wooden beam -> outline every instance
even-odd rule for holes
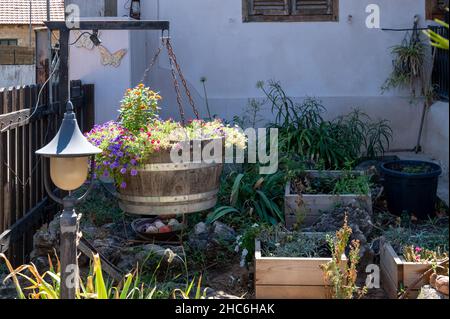
[[[94,254],[98,254],[100,258],[102,266],[102,270],[109,274],[112,278],[118,282],[120,282],[124,277],[121,270],[114,265],[105,257],[101,254],[92,246],[88,240],[82,237],[81,237],[80,241],[78,245],[78,250],[79,250],[88,257],[92,260],[93,260],[93,258]]]
[[[116,17],[112,18],[104,17],[96,18],[80,19],[78,26],[75,26],[69,30],[169,30],[170,25],[169,21],[161,20],[162,21],[148,20],[136,20],[128,18],[118,18]],[[52,30],[68,30],[65,21],[49,21],[45,23],[48,28]]]

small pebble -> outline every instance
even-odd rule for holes
[[[158,232],[158,228],[152,225],[150,225],[146,227],[145,233],[156,233]]]
[[[158,220],[157,220],[152,224],[159,229],[166,226],[162,221]]]

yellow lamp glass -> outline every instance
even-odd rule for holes
[[[88,171],[89,167],[88,162],[89,157],[50,157],[50,176],[54,184],[60,189],[68,191],[72,191],[78,188],[83,185],[86,180],[88,175]]]

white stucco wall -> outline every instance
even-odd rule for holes
[[[328,110],[327,117],[333,117],[346,112],[353,107],[359,107],[375,118],[379,117],[391,120],[395,133],[393,148],[413,148],[420,120],[421,105],[410,105],[407,92],[389,92],[382,96],[379,89],[391,71],[392,59],[390,55],[390,47],[401,42],[404,32],[391,32],[365,28],[366,6],[373,3],[379,5],[381,10],[381,27],[394,28],[412,27],[414,15],[418,14],[423,20],[425,7],[424,0],[340,0],[339,23],[327,22],[306,22],[242,23],[242,0],[147,0],[142,3],[142,19],[170,19],[173,46],[198,106],[204,110],[203,90],[200,81],[201,76],[207,77],[208,96],[213,113],[228,118],[241,113],[249,98],[263,96],[255,85],[258,80],[276,79],[280,81],[288,94],[295,97],[316,96],[322,99]],[[163,57],[148,83],[163,94],[163,115],[176,117],[178,113],[167,59]],[[149,56],[156,50],[160,33],[149,31],[148,36],[151,50],[145,54]],[[349,14],[353,16],[352,23],[347,22]]]
[[[448,175],[449,167],[449,103],[437,102],[432,105],[428,110],[426,120],[424,127],[424,133],[422,141],[423,151],[439,161],[444,173]]]
[[[71,79],[80,79],[85,83],[91,83],[95,84],[95,103],[96,107],[95,114],[95,119],[96,123],[102,123],[117,118],[118,114],[117,110],[120,104],[124,91],[132,85],[131,76],[130,31],[106,31],[100,31],[100,37],[103,45],[112,53],[124,48],[128,50],[127,54],[123,58],[119,67],[116,68],[110,65],[102,66],[100,53],[97,48],[90,50],[73,46],[70,47],[69,71]],[[75,40],[72,33],[71,41]]]
[[[35,84],[35,64],[31,65],[0,65],[0,88],[12,86],[25,85]]]
[[[204,96],[200,78],[206,76],[210,108],[213,114],[229,119],[242,113],[250,98],[263,96],[255,85],[257,81],[275,79],[280,81],[288,94],[300,100],[306,96],[315,96],[321,99],[328,110],[326,117],[331,118],[347,113],[353,108],[359,107],[375,119],[384,118],[389,119],[394,130],[394,141],[390,148],[411,148],[415,146],[422,107],[421,103],[411,104],[407,92],[391,92],[381,95],[380,88],[392,69],[390,47],[401,42],[404,32],[388,32],[377,29],[369,29],[364,25],[367,15],[365,11],[367,4],[379,4],[381,11],[381,27],[392,28],[407,28],[412,26],[414,14],[421,16],[421,27],[428,23],[423,20],[426,0],[340,0],[340,22],[266,23],[242,23],[242,0],[141,0],[141,19],[170,19],[172,43],[195,101],[202,114],[206,114]],[[138,31],[118,33],[103,31],[102,39],[106,47],[112,51],[128,46],[129,52],[118,69],[101,66],[98,52],[71,48],[71,77],[96,84],[96,121],[101,122],[115,118],[121,97],[127,87],[135,85],[141,80],[143,72],[158,46],[161,33],[157,31]],[[176,118],[178,114],[173,86],[167,58],[164,53],[146,83],[163,94],[162,115]],[[118,0],[118,16],[127,15],[126,0]],[[185,104],[187,118],[192,116],[187,102]],[[263,112],[267,119],[271,118],[270,110]],[[348,23],[349,14],[354,18]]]

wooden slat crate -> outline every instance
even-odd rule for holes
[[[431,268],[431,263],[423,263],[407,262],[395,252],[393,248],[389,243],[386,243],[381,247],[380,256],[381,280],[382,286],[390,299],[398,299],[398,294],[402,288],[405,289],[415,282],[423,273]],[[423,280],[416,285],[408,295],[408,298],[413,299],[417,298],[418,295],[422,286],[428,284],[428,278],[423,278]]]
[[[328,295],[328,287],[325,285],[323,272],[320,267],[320,265],[328,263],[332,258],[305,258],[283,257],[263,257],[261,250],[261,242],[256,239],[255,248],[255,290],[257,299],[326,299]],[[346,263],[347,259],[343,254],[342,261]]]
[[[371,214],[372,212],[372,201],[370,193],[366,195],[351,194],[345,195],[319,194],[295,194],[291,192],[291,185],[289,181],[285,188],[285,205],[284,209],[286,225],[287,229],[291,230],[295,224],[297,224],[300,219],[302,222],[302,226],[308,227],[317,222],[324,211],[328,211],[339,205],[337,204],[344,205],[354,204],[366,210]],[[313,177],[334,177],[342,175],[343,171],[324,171],[308,170],[304,172]],[[365,174],[361,171],[354,171],[353,174]]]

